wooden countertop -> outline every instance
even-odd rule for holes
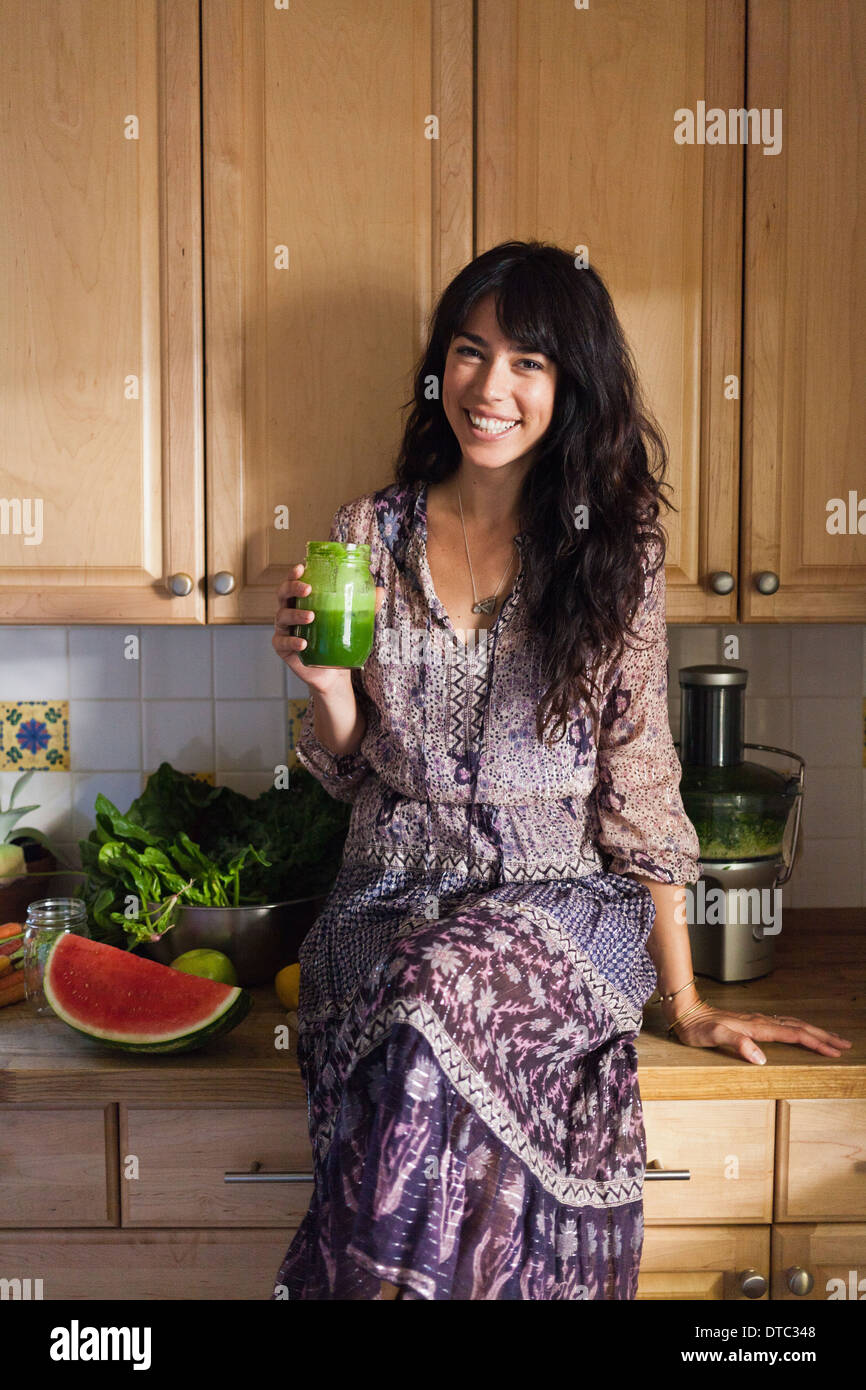
[[[750,983],[724,985],[699,976],[702,997],[715,1005],[742,1011],[791,1013],[850,1039],[854,1045],[838,1058],[825,1057],[798,1046],[762,1042],[767,1061],[764,1067],[712,1050],[690,1048],[666,1038],[660,1008],[648,1006],[638,1044],[640,1089],[643,1099],[866,1098],[866,909],[829,909],[787,911],[776,945],[776,968],[771,975]],[[275,1032],[287,1019],[270,986],[253,988],[254,1008],[234,1032],[202,1051],[176,1057],[136,1056],[113,1052],[73,1032],[58,1020],[34,1015],[25,1001],[0,1010],[0,1103],[70,1105],[116,1101],[170,1105],[305,1105],[304,1088],[294,1055],[275,1047]]]

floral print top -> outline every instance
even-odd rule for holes
[[[600,737],[594,741],[588,716],[577,712],[563,739],[546,746],[537,739],[534,711],[543,692],[538,645],[521,602],[522,569],[492,628],[478,633],[457,633],[434,590],[426,552],[426,483],[404,488],[395,483],[342,505],[334,517],[329,539],[370,543],[372,572],[385,597],[376,618],[374,648],[362,669],[352,671],[353,687],[368,724],[358,752],[336,757],[316,739],[313,724],[315,695],[312,691],[297,744],[297,756],[334,797],[355,803],[343,861],[432,875],[459,872],[481,884],[570,879],[601,871],[638,875],[669,884],[696,882],[700,875],[698,837],[684,810],[679,790],[681,771],[670,731],[666,698],[668,671],[664,567],[652,578],[645,558],[645,594],[632,626],[639,639],[603,677]]]

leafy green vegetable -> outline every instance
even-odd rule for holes
[[[327,892],[337,874],[352,807],[329,796],[314,777],[302,767],[292,768],[289,788],[271,788],[253,800],[227,787],[212,787],[163,763],[124,815],[103,795],[96,797],[94,830],[80,844],[82,866],[89,876],[85,897],[93,936],[110,944],[133,946],[171,928],[181,905],[237,906],[310,897]],[[130,916],[130,896],[138,901],[138,915]]]

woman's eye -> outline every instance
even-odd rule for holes
[[[538,370],[543,370],[543,364],[532,359],[521,359],[518,365],[526,365],[534,368]],[[456,349],[457,354],[463,354],[470,353],[479,355],[478,350],[470,346],[461,346]]]

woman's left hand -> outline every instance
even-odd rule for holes
[[[779,1017],[756,1013],[740,1013],[708,1007],[683,1023],[670,1035],[688,1046],[715,1048],[761,1065],[767,1060],[756,1041],[775,1041],[802,1046],[827,1056],[839,1056],[842,1049],[852,1046],[850,1041],[798,1018],[786,1015]]]

